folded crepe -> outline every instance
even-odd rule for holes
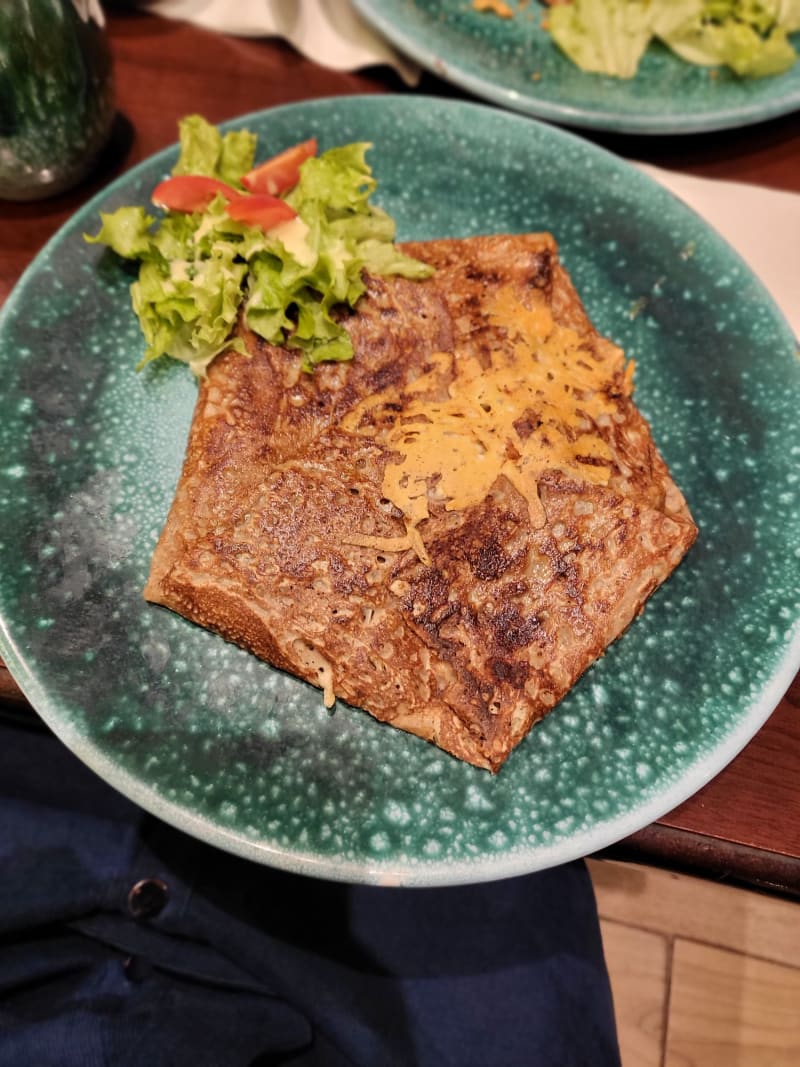
[[[305,374],[295,349],[272,347],[242,327],[248,356],[230,351],[214,360],[200,386],[182,474],[154,559],[144,595],[322,689],[328,705],[338,697],[477,766],[496,771],[534,724],[557,704],[594,660],[621,634],[691,546],[698,530],[632,399],[632,364],[593,328],[547,233],[406,244],[403,250],[437,268],[428,280],[370,276],[366,294],[344,321],[356,351],[351,363],[324,364]]]

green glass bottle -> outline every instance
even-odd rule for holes
[[[0,0],[0,199],[29,200],[56,194],[78,183],[90,171],[107,140],[115,114],[111,56],[98,0]]]

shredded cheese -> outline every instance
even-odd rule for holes
[[[504,475],[526,500],[532,527],[541,528],[546,521],[538,490],[538,479],[547,470],[557,469],[585,483],[608,484],[613,456],[609,447],[596,430],[598,417],[614,415],[617,401],[606,390],[625,364],[621,350],[605,341],[598,360],[575,330],[556,322],[541,293],[534,294],[531,307],[523,307],[510,288],[501,289],[487,311],[490,323],[507,331],[508,344],[492,353],[489,367],[483,368],[475,355],[442,352],[432,359],[431,369],[405,390],[400,416],[384,426],[372,417],[394,397],[380,393],[363,401],[342,423],[346,430],[376,434],[396,456],[385,467],[382,492],[404,515],[408,538],[376,538],[354,535],[351,543],[397,552],[413,547],[423,562],[430,562],[418,528],[429,516],[429,495],[443,500],[446,510],[462,510],[483,503],[497,478]],[[632,363],[618,379],[624,393],[632,390]]]

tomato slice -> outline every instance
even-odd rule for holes
[[[297,212],[283,200],[274,196],[266,194],[255,194],[253,195],[238,196],[227,204],[226,211],[230,217],[245,224],[259,227],[267,231],[282,222],[290,220],[297,216]]]
[[[315,137],[287,149],[256,167],[241,178],[242,184],[252,193],[266,193],[276,197],[290,189],[299,182],[299,170],[302,163],[307,159],[317,154],[318,145]]]
[[[163,180],[154,190],[151,198],[154,204],[168,210],[191,213],[205,210],[216,195],[220,194],[230,200],[239,196],[233,188],[220,180],[209,177],[192,175],[182,175]]]

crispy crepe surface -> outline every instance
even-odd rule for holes
[[[432,241],[403,248],[437,267],[431,279],[369,278],[367,294],[346,321],[356,359],[302,373],[297,352],[270,346],[243,330],[250,356],[229,352],[214,360],[200,389],[177,493],[154,555],[144,595],[323,689],[328,704],[337,696],[382,720],[433,742],[460,759],[496,772],[513,749],[632,620],[693,543],[697,530],[631,396],[632,366],[591,325],[548,234]]]

